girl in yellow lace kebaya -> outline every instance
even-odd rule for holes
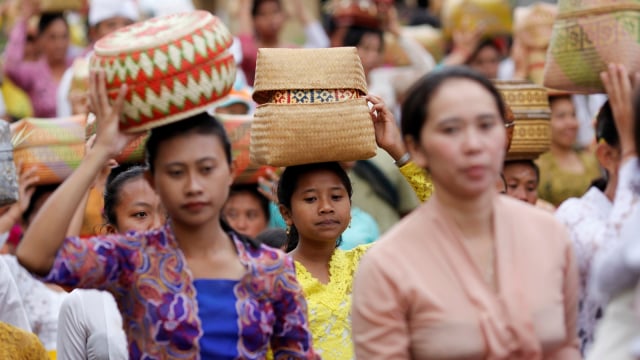
[[[344,169],[337,162],[287,166],[280,179],[278,189],[278,196],[280,211],[289,228],[288,233],[289,248],[293,250],[289,253],[295,261],[296,274],[308,304],[309,320],[315,349],[320,353],[323,359],[341,360],[354,358],[351,336],[350,311],[351,305],[352,280],[361,257],[366,251],[367,245],[360,246],[348,251],[337,249],[342,234],[349,225],[351,218],[350,214],[352,189],[350,181]]]

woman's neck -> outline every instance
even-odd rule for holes
[[[262,38],[258,37],[257,40],[259,47],[268,48],[278,48],[280,44],[278,37],[268,38]]]
[[[295,260],[299,261],[303,264],[307,264],[311,263],[314,264],[329,263],[336,249],[335,242],[329,242],[309,240],[300,238],[297,246],[291,253],[291,254]]]
[[[444,212],[446,216],[450,217],[458,227],[464,237],[470,239],[491,236],[493,227],[493,212],[494,214],[493,204],[494,200],[497,195],[492,188],[474,199],[464,198],[449,194],[445,191],[439,191],[434,193],[434,198]]]
[[[199,227],[192,226],[175,222],[171,224],[178,245],[187,258],[201,256],[209,253],[213,251],[223,251],[227,249],[233,249],[233,244],[228,239],[228,235],[223,229],[216,216],[216,220]]]
[[[573,155],[575,153],[572,147],[568,147],[559,145],[557,144],[551,143],[550,146],[550,150],[552,155],[557,158],[566,158]]]

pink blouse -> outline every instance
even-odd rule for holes
[[[26,42],[27,24],[25,19],[21,19],[16,22],[10,34],[9,40],[6,46],[4,67],[6,75],[19,87],[25,91],[29,96],[33,107],[35,117],[45,118],[56,117],[56,101],[58,82],[54,79],[46,59],[43,57],[36,61],[24,61],[24,54]],[[73,58],[68,56],[67,61],[67,67],[72,64]]]
[[[409,215],[387,233],[363,258],[354,283],[352,316],[355,351],[358,359],[563,359],[580,359],[576,331],[578,276],[571,243],[565,229],[548,213],[516,200],[499,195],[494,202],[497,294],[490,288],[467,251],[460,232],[445,215],[436,201],[431,200]]]

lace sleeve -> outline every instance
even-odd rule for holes
[[[399,169],[402,174],[406,179],[414,190],[421,202],[426,202],[431,196],[434,190],[433,184],[430,176],[425,170],[419,167],[411,161],[404,165]]]

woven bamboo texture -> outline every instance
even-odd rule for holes
[[[60,12],[68,10],[83,10],[84,0],[39,0],[39,7],[42,12]]]
[[[505,0],[445,0],[443,5],[441,17],[444,33],[447,38],[451,38],[454,31],[459,30],[473,30],[484,26],[483,35],[490,37],[492,36],[509,35],[512,33],[513,22],[512,15],[512,10],[509,1]]]
[[[495,84],[507,105],[508,105],[513,113],[515,120],[515,125],[513,137],[510,148],[506,156],[506,160],[512,160],[535,159],[541,154],[549,150],[550,142],[550,110],[548,100],[547,92],[545,88],[525,81],[496,81]]]
[[[268,166],[262,166],[250,160],[250,149],[251,125],[253,121],[253,117],[249,116],[229,115],[223,115],[217,114],[216,117],[220,119],[226,131],[232,146],[232,156],[235,169],[234,176],[234,184],[257,184],[259,177],[264,177],[269,169],[275,171],[275,168]]]
[[[284,166],[331,161],[352,161],[373,157],[376,152],[375,134],[365,98],[360,98],[334,103],[293,104],[265,104],[257,108],[251,130],[251,160],[256,163],[274,166]]]
[[[0,120],[0,207],[15,203],[18,199],[19,194],[16,168],[13,159],[13,149],[11,141],[11,132],[8,122]]]
[[[345,89],[354,89],[359,91],[363,94],[367,94],[367,84],[362,65],[356,49],[352,47],[344,47],[340,48],[316,49],[259,49],[258,52],[253,99],[259,104],[269,103],[274,91],[282,90]]]
[[[553,28],[553,33],[547,55],[547,60],[544,71],[544,85],[550,88],[582,93],[604,93],[604,88],[599,76],[600,72],[604,71],[609,63],[620,63],[625,65],[630,72],[640,71],[640,0],[605,1],[599,0],[559,0],[559,13]]]
[[[25,168],[36,167],[39,179],[37,185],[62,183],[78,166],[84,156],[85,142],[85,116],[75,116],[70,118],[50,119],[43,119],[27,118],[11,125],[13,137],[16,142],[14,149],[14,162],[22,164]]]
[[[155,18],[123,28],[105,37],[96,43],[95,52],[90,65],[91,69],[103,69],[106,73],[108,94],[112,100],[116,98],[121,85],[126,84],[129,90],[125,98],[123,115],[120,126],[123,131],[134,132],[146,130],[181,120],[201,112],[205,112],[210,105],[226,95],[231,89],[235,79],[236,67],[234,58],[228,50],[233,40],[232,36],[221,20],[205,11],[195,11],[190,13],[184,13]]]

